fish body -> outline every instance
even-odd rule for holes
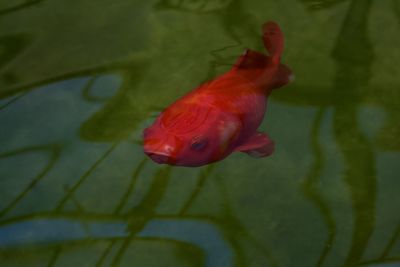
[[[268,22],[263,25],[263,38],[264,44],[270,55],[268,56],[252,50],[247,50],[230,70],[212,81],[206,82],[174,102],[159,115],[152,125],[144,130],[144,152],[156,163],[191,167],[200,166],[221,160],[233,152],[238,151],[244,152],[254,157],[264,157],[272,154],[274,147],[273,141],[265,134],[257,131],[264,117],[267,105],[267,98],[273,89],[280,87],[290,82],[292,74],[289,68],[279,62],[283,49],[283,35],[277,23]]]

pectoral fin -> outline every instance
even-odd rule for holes
[[[256,158],[269,156],[273,153],[274,149],[274,143],[266,134],[257,132],[256,134],[255,134],[251,137],[243,144],[238,147],[234,150],[246,153],[251,156]]]

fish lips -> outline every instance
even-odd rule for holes
[[[175,165],[176,163],[176,158],[172,155],[168,153],[160,151],[144,150],[145,154],[149,157],[156,163],[160,164],[164,164]]]

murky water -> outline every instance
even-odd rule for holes
[[[38,0],[20,1],[2,0],[0,7],[0,266],[146,266],[219,266],[280,266],[289,267],[400,266],[400,67],[400,2],[396,0],[290,0],[285,1],[243,0],[138,0],[94,1]],[[296,83],[273,92],[262,130],[269,133],[276,143],[276,151],[272,157],[256,160],[238,152],[218,163],[200,168],[179,168],[156,165],[142,154],[141,132],[165,106],[200,83],[227,70],[246,47],[263,51],[259,26],[266,20],[275,20],[280,23],[287,40],[284,61],[296,74]]]

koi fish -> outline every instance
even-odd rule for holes
[[[279,62],[284,48],[284,39],[283,34],[278,24],[274,22],[266,22],[262,27],[264,45],[270,56],[247,49],[230,70],[213,80],[203,84],[174,102],[159,115],[151,126],[145,129],[143,133],[144,143],[144,151],[155,163],[192,167],[204,165],[224,159],[234,151],[244,152],[253,157],[265,157],[271,155],[274,150],[274,143],[267,134],[257,131],[265,115],[268,97],[273,89],[278,88],[289,83],[293,78],[291,70]]]

